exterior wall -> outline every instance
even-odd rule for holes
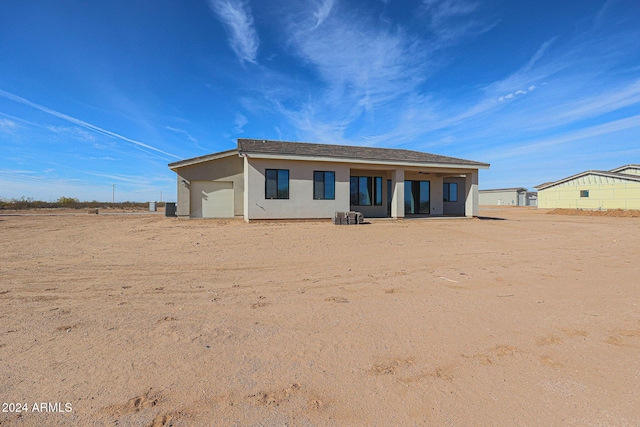
[[[538,191],[538,208],[601,209],[640,209],[640,182],[625,181],[617,178],[589,175],[548,188]],[[580,197],[580,191],[589,190],[589,197]]]
[[[515,191],[502,191],[498,192],[490,191],[479,191],[479,205],[492,205],[513,206],[519,206],[519,192]]]
[[[456,183],[458,187],[458,195],[457,202],[443,202],[443,214],[448,215],[465,215],[465,200],[464,196],[465,182],[465,178],[463,177],[453,178],[455,177],[446,177],[443,179],[443,183]]]
[[[350,169],[348,164],[342,163],[302,161],[271,159],[256,159],[246,158],[246,177],[245,220],[266,219],[308,219],[333,218],[336,211],[348,211],[350,207]],[[265,173],[265,169],[289,169],[289,199],[265,199]],[[313,200],[313,175],[313,171],[335,171],[335,200]]]
[[[243,159],[234,154],[230,156],[179,168],[177,172],[177,216],[190,216],[191,202],[190,198],[191,192],[190,185],[191,181],[222,181],[233,182],[234,196],[234,216],[243,216],[243,209],[244,205],[243,200],[244,192]]]

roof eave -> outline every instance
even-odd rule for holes
[[[238,149],[234,149],[225,151],[197,157],[174,162],[167,165],[171,170],[175,170],[180,168],[189,166],[205,162],[222,158],[227,157],[238,154]]]
[[[379,165],[425,167],[433,167],[457,169],[490,169],[490,164],[478,162],[470,163],[447,163],[431,162],[409,161],[371,159],[343,157],[302,155],[286,154],[281,154],[265,153],[250,151],[244,151],[240,150],[240,155],[245,155],[250,158],[291,160],[310,161],[335,162],[340,163],[374,164]]]

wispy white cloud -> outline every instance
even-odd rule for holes
[[[415,43],[415,39],[400,30],[391,30],[369,27],[362,22],[347,16],[326,21],[324,26],[309,30],[306,22],[296,25],[292,32],[291,40],[298,54],[308,63],[317,69],[325,83],[329,85],[330,90],[337,92],[336,96],[349,95],[366,104],[379,101],[410,92],[421,82],[424,70],[420,70],[419,65],[425,54]]]
[[[593,138],[600,137],[631,129],[640,129],[640,114],[627,118],[613,121],[603,124],[585,127],[579,130],[564,133],[558,136],[537,138],[532,141],[524,142],[512,148],[506,148],[502,147],[497,150],[485,151],[485,155],[495,161],[525,156],[535,153],[547,152],[550,148],[575,142],[588,140]]]
[[[522,95],[526,95],[526,94],[535,90],[536,86],[535,85],[531,85],[526,89],[520,89],[515,91],[515,92],[507,94],[508,95],[500,96],[498,99],[499,102],[503,102],[506,100],[514,99],[514,98]]]
[[[65,114],[32,102],[26,99],[0,89],[0,97],[8,99],[36,109],[48,114],[98,133],[104,135],[127,142],[140,149],[149,150],[153,152],[179,159],[180,157],[142,142],[134,140],[113,132]]]
[[[0,119],[0,132],[9,134],[13,134],[17,128],[17,124],[13,121],[8,119]]]
[[[572,122],[582,120],[615,111],[626,107],[640,104],[640,80],[636,80],[627,85],[607,89],[600,92],[587,94],[575,100],[566,100],[554,114],[557,120],[568,122]]]
[[[178,128],[174,128],[169,126],[167,126],[164,128],[170,131],[184,135],[192,142],[197,143],[197,140],[186,131]]]
[[[259,38],[254,26],[253,19],[249,5],[239,0],[209,0],[210,7],[224,25],[229,35],[229,41],[232,48],[240,61],[245,62],[256,63],[259,45]]]
[[[446,45],[454,44],[467,37],[484,33],[488,31],[496,25],[498,21],[488,23],[481,19],[477,19],[475,14],[479,8],[479,3],[466,0],[423,0],[422,5],[423,9],[422,13],[425,15],[430,29],[437,38],[439,44]]]
[[[121,160],[108,156],[104,156],[102,157],[89,157],[90,160],[109,161],[116,161]]]
[[[59,134],[65,135],[77,140],[93,142],[95,140],[95,136],[85,130],[77,127],[61,126],[46,126],[49,131]]]
[[[278,94],[266,97],[275,103],[277,109],[299,132],[303,138],[327,142],[360,143],[359,132],[364,129],[370,135],[382,134],[393,135],[393,140],[373,137],[374,143],[398,144],[408,140],[404,136],[397,138],[399,132],[388,127],[398,125],[415,109],[425,112],[432,111],[432,98],[423,92],[427,83],[447,61],[439,57],[445,48],[487,31],[495,25],[480,17],[480,3],[462,0],[428,0],[421,6],[414,6],[414,12],[432,28],[429,34],[399,25],[380,24],[379,12],[375,10],[368,16],[365,8],[350,9],[348,4],[327,0],[302,0],[300,4],[303,10],[289,16],[284,13],[291,49],[318,78],[324,87],[320,90],[309,90],[307,100],[298,95],[295,102],[287,102]],[[418,135],[426,132],[417,130],[406,134]],[[420,119],[419,126],[425,126],[425,119]],[[428,104],[417,105],[418,99]],[[418,122],[412,122],[411,127],[418,126]],[[494,97],[494,102],[505,93]],[[527,89],[528,85],[517,89]]]
[[[79,171],[89,175],[107,178],[118,181],[125,182],[131,184],[143,184],[144,178],[138,175],[111,174],[101,173],[96,172],[92,171]]]
[[[236,116],[234,121],[235,125],[235,132],[238,133],[243,133],[244,131],[244,127],[248,122],[248,121],[247,117],[240,113],[236,113]]]
[[[423,4],[430,16],[431,21],[436,26],[441,25],[450,19],[468,15],[474,12],[478,7],[477,3],[464,0],[423,0]]]
[[[314,12],[314,16],[316,20],[315,28],[319,27],[329,15],[333,7],[334,0],[323,0],[319,6],[316,12]]]
[[[371,17],[362,16],[344,9],[336,10],[333,1],[327,0],[306,13],[307,19],[300,18],[305,14],[297,14],[289,18],[287,28],[289,32],[289,43],[293,50],[318,76],[324,88],[294,108],[284,106],[276,95],[274,102],[280,111],[305,137],[326,142],[344,141],[344,135],[354,123],[373,120],[377,109],[416,90],[430,72],[428,58],[430,49],[419,43],[417,38],[401,28],[371,25]]]
[[[533,66],[543,57],[545,53],[553,44],[557,39],[557,37],[554,37],[549,40],[545,41],[541,46],[530,59],[528,62],[519,72],[522,73],[530,71]]]

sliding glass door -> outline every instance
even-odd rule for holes
[[[430,181],[411,181],[407,180],[404,185],[405,191],[405,214],[430,214]]]

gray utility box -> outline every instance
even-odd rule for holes
[[[165,204],[165,217],[176,217],[176,203],[174,202],[166,203]]]
[[[335,212],[334,223],[336,225],[349,225],[364,224],[364,219],[363,214],[359,212],[350,211],[350,212]]]

